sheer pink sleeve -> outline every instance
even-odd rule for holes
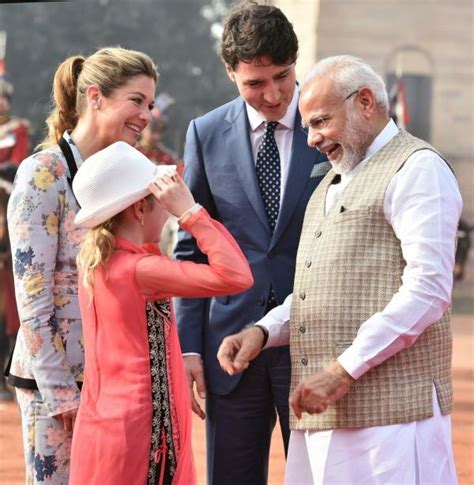
[[[247,289],[253,284],[253,279],[249,265],[244,255],[235,240],[223,225],[211,218],[205,209],[201,209],[197,212],[189,216],[182,224],[182,228],[194,236],[200,249],[208,258],[208,264],[199,264],[189,261],[175,261],[160,255],[154,255],[142,258],[137,264],[136,271],[136,276],[139,287],[144,293],[159,298],[175,296],[186,297],[203,297],[218,296],[238,293]]]

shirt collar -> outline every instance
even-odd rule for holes
[[[135,254],[142,254],[155,255],[161,256],[162,254],[160,250],[159,245],[155,243],[145,243],[141,246],[129,240],[122,237],[116,236],[115,239],[115,245],[116,249]]]
[[[147,249],[142,246],[140,246],[124,238],[116,236],[115,239],[115,243],[116,249],[136,254],[147,253]]]
[[[365,160],[372,156],[378,151],[394,137],[399,133],[399,129],[391,118],[383,129],[377,136],[368,148],[364,160]]]
[[[372,156],[391,140],[394,137],[399,133],[399,129],[396,125],[391,118],[383,129],[377,136],[370,145],[367,150],[364,159],[359,163],[350,171],[346,173],[341,175],[341,180],[347,182],[353,178],[367,162],[371,156]]]
[[[278,122],[282,125],[291,130],[294,128],[295,119],[296,113],[298,106],[299,90],[298,85],[296,85],[292,99],[285,114]],[[261,125],[267,121],[260,113],[247,103],[245,103],[250,126],[252,131],[257,130]]]

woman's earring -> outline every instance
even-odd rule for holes
[[[144,215],[142,215],[141,220],[140,222],[142,227],[144,226]]]

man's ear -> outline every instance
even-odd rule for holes
[[[234,71],[230,65],[229,64],[225,64],[225,66],[227,74],[231,81],[235,83],[235,76]]]
[[[361,109],[363,116],[368,119],[372,118],[374,114],[377,110],[377,102],[374,94],[372,90],[368,87],[364,87],[359,90],[357,97],[357,102]]]

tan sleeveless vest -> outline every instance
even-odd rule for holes
[[[392,140],[371,157],[345,189],[326,216],[324,207],[327,190],[336,174],[331,170],[315,191],[307,207],[298,253],[290,325],[290,343],[292,367],[291,391],[304,378],[321,370],[338,357],[353,341],[361,324],[374,314],[383,310],[402,284],[401,278],[405,265],[399,241],[385,218],[383,208],[386,190],[393,177],[411,154],[422,149],[434,150],[431,146],[401,130]],[[375,426],[416,421],[432,416],[432,387],[434,382],[443,415],[452,411],[452,393],[451,370],[452,340],[448,310],[440,320],[429,327],[410,348],[401,351],[354,382],[348,394],[332,405],[323,414],[311,416],[305,413],[300,421],[291,412],[290,429],[324,430],[328,429]]]

